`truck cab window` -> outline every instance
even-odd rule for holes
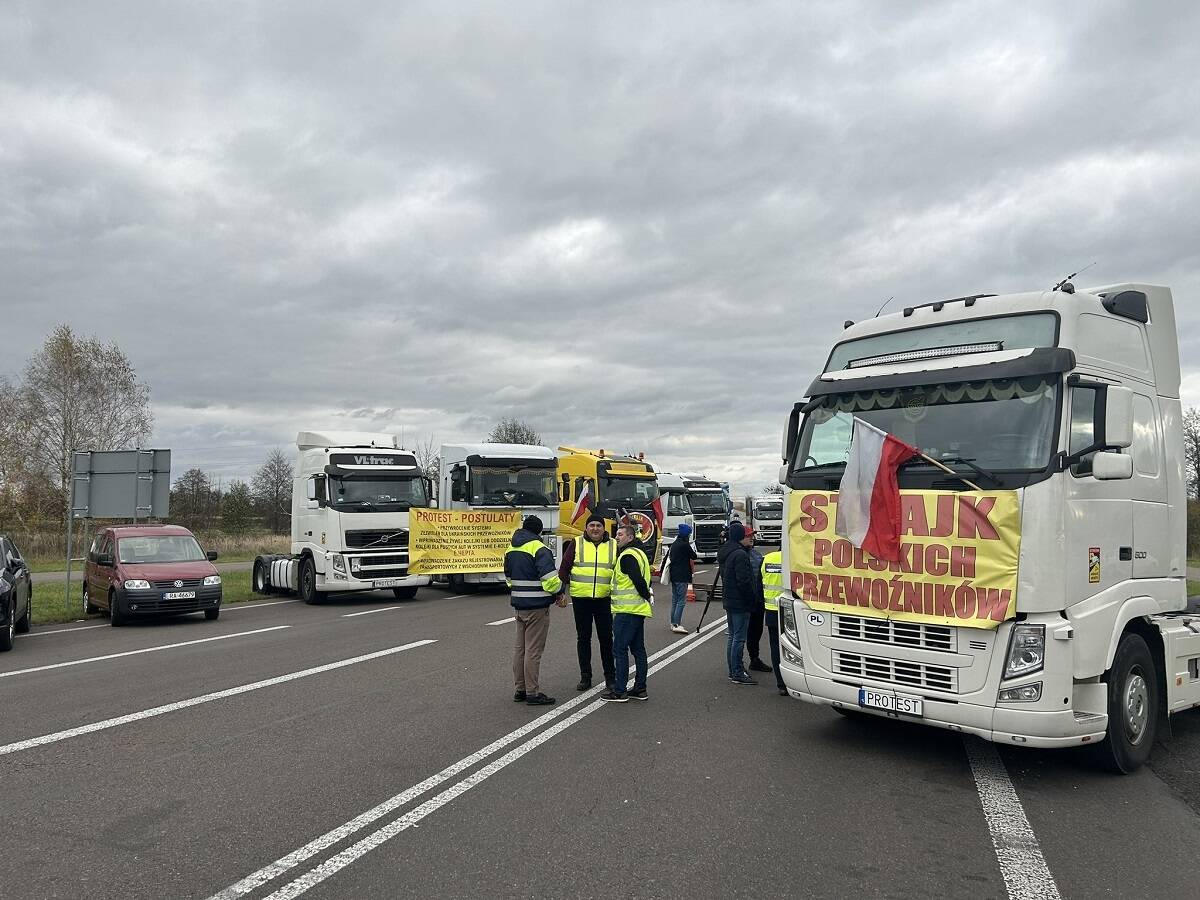
[[[1071,393],[1071,411],[1068,453],[1073,455],[1093,445],[1095,440],[1095,422],[1100,393],[1096,387],[1075,386]],[[1090,476],[1094,451],[1087,454],[1071,467],[1072,474],[1077,477]]]

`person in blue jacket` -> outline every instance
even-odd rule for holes
[[[543,524],[539,517],[527,516],[511,538],[511,546],[504,557],[504,571],[511,595],[511,604],[516,612],[516,638],[513,660],[515,688],[513,700],[531,705],[548,705],[556,702],[539,689],[540,664],[549,630],[549,608],[552,604],[565,605],[561,582],[552,553],[541,539]]]

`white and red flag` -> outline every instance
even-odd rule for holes
[[[668,493],[660,493],[659,497],[652,503],[652,508],[660,533],[663,531],[666,516],[666,512],[668,501]]]
[[[591,481],[585,480],[572,512],[570,524],[574,525],[581,517],[587,514],[590,510],[594,508],[594,501],[591,495]]]
[[[878,559],[898,561],[900,557],[900,496],[897,478],[898,466],[920,452],[916,448],[856,417],[853,421],[852,437],[847,465],[840,484],[835,525],[835,532]]]

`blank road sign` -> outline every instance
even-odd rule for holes
[[[170,476],[170,449],[151,450],[77,451],[73,454],[72,512],[73,518],[166,518],[169,514]]]

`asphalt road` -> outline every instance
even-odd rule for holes
[[[277,601],[228,607],[216,623],[193,617],[116,629],[101,625],[37,628],[0,659],[0,896],[7,898],[406,897],[472,898],[583,897],[1120,897],[1195,898],[1200,825],[1200,715],[1176,718],[1172,742],[1157,747],[1150,768],[1125,778],[1099,773],[1077,753],[1000,750],[944,732],[880,720],[852,720],[777,695],[770,675],[757,687],[733,687],[724,677],[724,636],[719,612],[701,635],[671,635],[662,588],[646,637],[655,661],[648,702],[609,706],[575,691],[574,634],[569,611],[555,609],[542,678],[560,705],[537,709],[511,703],[511,611],[502,593],[458,597],[433,588],[402,604],[387,594],[342,598],[317,606]],[[685,621],[695,627],[700,609],[690,603]]]

